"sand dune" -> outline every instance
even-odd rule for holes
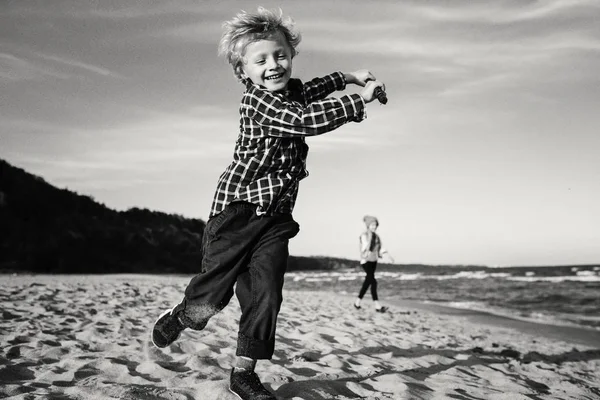
[[[336,399],[511,399],[600,399],[600,350],[563,340],[547,339],[509,328],[478,323],[461,315],[445,315],[422,309],[392,305],[388,313],[375,313],[366,301],[362,310],[354,310],[350,296],[320,292],[286,292],[279,322],[275,356],[271,362],[259,362],[257,372],[279,399],[301,400]],[[190,277],[139,275],[77,276],[0,276],[0,297],[3,311],[0,320],[0,398],[19,399],[177,399],[235,400],[227,389],[230,364],[234,358],[239,307],[235,300],[201,332],[185,331],[180,340],[165,350],[155,349],[149,341],[149,330],[159,313],[178,301]]]

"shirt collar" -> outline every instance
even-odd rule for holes
[[[299,101],[297,98],[301,91],[302,86],[297,84],[296,79],[290,79],[287,88],[282,92],[269,92],[275,94],[280,97],[282,97],[289,101]],[[261,85],[253,83],[250,79],[245,79],[241,82],[246,85],[246,90],[249,90],[253,87],[261,90],[268,91],[265,87]]]

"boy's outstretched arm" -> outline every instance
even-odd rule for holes
[[[320,78],[315,78],[308,82],[304,83],[304,88],[305,100],[307,104],[315,101],[322,100],[335,91],[344,90],[347,84],[354,84],[364,87],[368,81],[374,81],[377,79],[369,70],[363,69],[348,73],[336,72]]]
[[[359,94],[344,95],[339,98],[329,98],[312,102],[305,107],[284,102],[277,96],[267,90],[251,87],[245,94],[242,100],[241,112],[266,129],[269,135],[277,137],[302,136],[310,136],[322,134],[335,129],[350,121],[361,122],[365,117],[365,105],[367,101]]]
[[[268,130],[268,134],[275,137],[296,136],[309,136],[322,134],[333,130],[348,122],[361,122],[366,116],[364,106],[375,98],[374,91],[378,86],[384,88],[383,82],[368,80],[366,75],[364,78],[365,84],[360,94],[345,95],[338,98],[328,98],[312,102],[305,107],[283,102],[280,98],[268,91],[254,86],[247,91],[242,99],[241,112]]]
[[[339,90],[344,90],[347,82],[345,78],[346,75],[341,72],[335,72],[331,74],[323,77],[314,78],[310,81],[304,83],[303,86],[304,99],[307,104],[324,99],[332,93]]]

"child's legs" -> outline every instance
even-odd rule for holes
[[[231,204],[222,212],[208,221],[203,236],[203,245],[202,272],[191,279],[185,291],[184,301],[176,307],[175,311],[184,325],[193,329],[197,326],[203,327],[203,322],[224,308],[229,302],[233,295],[233,288],[239,274],[245,270],[249,253],[263,229],[264,221],[256,220],[256,206],[245,202],[237,202]]]
[[[366,275],[358,296],[361,300],[365,294],[369,287],[376,283],[374,273],[376,263],[372,262],[367,262],[362,264],[362,268],[366,273]],[[371,293],[372,291],[374,289],[371,289]]]
[[[373,262],[371,273],[371,287],[370,285],[371,290],[371,294],[373,301],[378,301],[377,286],[377,281],[375,277],[375,271],[377,266],[377,262]]]
[[[368,276],[366,276],[362,284],[361,288],[359,292],[358,298],[362,299],[364,296],[369,287],[371,282],[370,281],[368,278]]]
[[[248,357],[254,359],[270,359],[274,353],[275,334],[277,318],[282,301],[282,291],[288,258],[288,241],[298,233],[299,229],[298,225],[289,214],[278,214],[264,219],[271,219],[271,223],[254,247],[248,265],[248,269],[237,278],[236,294],[239,300],[242,312],[238,337],[238,345],[236,355]]]

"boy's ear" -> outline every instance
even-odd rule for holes
[[[238,70],[239,76],[243,79],[248,79],[248,77],[243,68],[240,64],[237,68]]]

